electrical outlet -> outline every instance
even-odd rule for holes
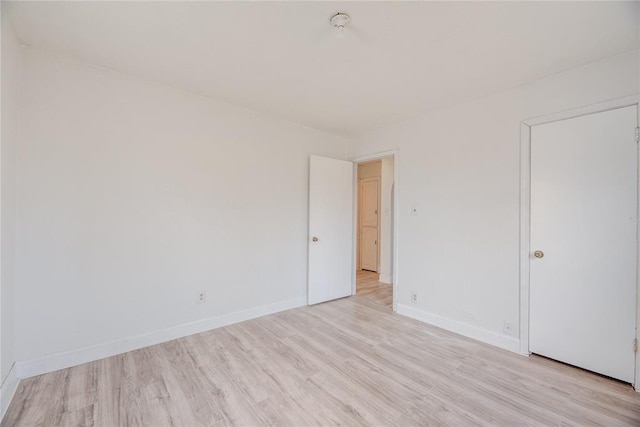
[[[416,303],[417,301],[417,293],[414,289],[414,291],[412,291],[411,296],[411,301],[412,303]]]
[[[503,332],[508,335],[513,335],[513,327],[511,322],[504,321],[503,326]]]
[[[203,291],[199,291],[197,299],[197,303],[199,304],[207,302],[206,301],[206,291],[202,290]]]

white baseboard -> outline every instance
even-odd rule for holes
[[[454,320],[403,304],[397,304],[397,313],[441,328],[494,346],[520,354],[520,341],[518,339],[504,335],[462,322]]]
[[[271,304],[200,320],[183,324],[173,327],[148,333],[81,348],[36,359],[16,362],[17,376],[22,379],[86,363],[149,346],[244,321],[302,306],[307,304],[306,296]]]
[[[392,284],[392,276],[387,274],[380,273],[379,276],[379,281],[386,284]]]
[[[10,403],[18,387],[20,381],[17,375],[16,363],[14,363],[11,367],[10,371],[4,379],[0,387],[0,421],[2,420],[6,413]]]

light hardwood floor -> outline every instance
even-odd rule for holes
[[[528,358],[479,343],[393,313],[377,301],[359,295],[323,304],[291,310],[21,381],[2,426],[112,426],[323,425],[521,425],[640,425],[640,395],[629,386],[585,371],[538,357]]]
[[[356,293],[358,297],[364,298],[382,305],[392,311],[392,304],[393,292],[392,285],[386,284],[378,281],[379,277],[378,273],[362,270],[356,270]]]

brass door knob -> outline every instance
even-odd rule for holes
[[[533,254],[535,258],[543,258],[544,256],[544,252],[539,250],[535,250]]]
[[[313,242],[317,242],[319,240],[317,236],[316,238],[315,235],[312,239]]]

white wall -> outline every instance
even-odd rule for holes
[[[17,378],[13,369],[16,358],[14,339],[14,326],[15,310],[14,303],[15,281],[15,233],[16,189],[16,160],[18,129],[18,96],[20,85],[21,48],[5,15],[2,13],[1,32],[1,106],[0,187],[0,317],[0,379],[2,386],[0,390],[0,418],[5,412],[17,384]]]
[[[519,323],[519,166],[520,122],[524,119],[638,93],[638,52],[632,52],[537,81],[533,83],[454,107],[434,111],[413,120],[382,129],[360,138],[353,145],[351,155],[358,156],[399,148],[399,180],[397,189],[399,197],[399,311],[517,351]],[[504,321],[512,323],[514,338],[503,334]],[[410,304],[411,290],[417,291],[418,303]],[[419,206],[418,216],[411,216],[409,210],[414,204]]]
[[[234,319],[260,312],[303,304],[306,299],[308,211],[308,158],[311,153],[345,159],[346,139],[270,118],[195,95],[33,50],[25,51],[24,91],[20,119],[20,147],[18,163],[17,288],[16,298],[18,359],[24,362],[23,373],[27,376],[177,335],[170,333],[126,342],[126,338],[151,333],[195,321],[240,312]],[[196,305],[198,291],[206,290],[208,302]],[[78,358],[75,350],[89,346]]]
[[[381,206],[380,229],[380,281],[390,284],[392,283],[392,251],[393,237],[392,233],[393,221],[393,203],[392,192],[394,181],[394,158],[385,158],[380,161],[381,169],[380,175],[381,177]]]

